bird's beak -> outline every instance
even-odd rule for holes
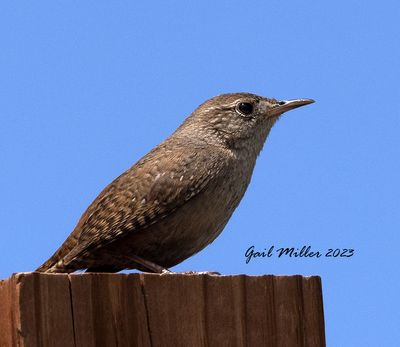
[[[278,102],[272,109],[271,108],[269,113],[273,115],[279,115],[290,110],[306,105],[316,102],[314,100],[310,99],[294,99],[292,100],[285,100]]]

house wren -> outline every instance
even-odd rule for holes
[[[136,269],[153,272],[163,272],[203,249],[220,234],[243,196],[250,181],[257,157],[274,123],[286,111],[315,102],[310,99],[279,101],[247,93],[232,93],[214,97],[198,107],[171,136],[152,150],[104,189],[83,214],[74,230],[53,256],[36,270],[42,272],[71,272],[81,269],[92,272],[117,272],[124,269]]]

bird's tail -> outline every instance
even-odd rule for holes
[[[64,263],[65,256],[71,251],[72,247],[68,247],[67,245],[63,244],[50,258],[34,271],[40,272],[51,273],[69,273],[75,271],[76,269],[71,267],[71,266]]]
[[[73,271],[68,271],[61,260],[57,262],[55,262],[52,258],[48,259],[48,260],[35,270],[36,272],[55,273],[68,273]]]

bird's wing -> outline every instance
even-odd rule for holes
[[[227,156],[222,153],[223,149],[216,148],[211,151],[206,151],[201,147],[196,149],[184,147],[172,148],[161,146],[157,147],[132,167],[116,179],[102,191],[82,216],[74,232],[75,244],[71,251],[64,258],[64,263],[67,264],[87,252],[97,249],[130,233],[137,232],[159,221],[205,189],[209,183],[227,167]]]

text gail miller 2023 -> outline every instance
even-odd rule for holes
[[[256,251],[254,244],[247,249],[245,253],[246,263],[248,264],[252,259],[261,258],[270,258],[274,256],[280,258],[284,257],[295,258],[319,258],[323,256],[325,257],[340,258],[349,258],[353,256],[355,252],[353,248],[329,248],[325,251],[313,251],[310,245],[304,246],[300,248],[294,247],[283,247],[277,248],[273,245],[268,248],[264,248],[263,251]]]

